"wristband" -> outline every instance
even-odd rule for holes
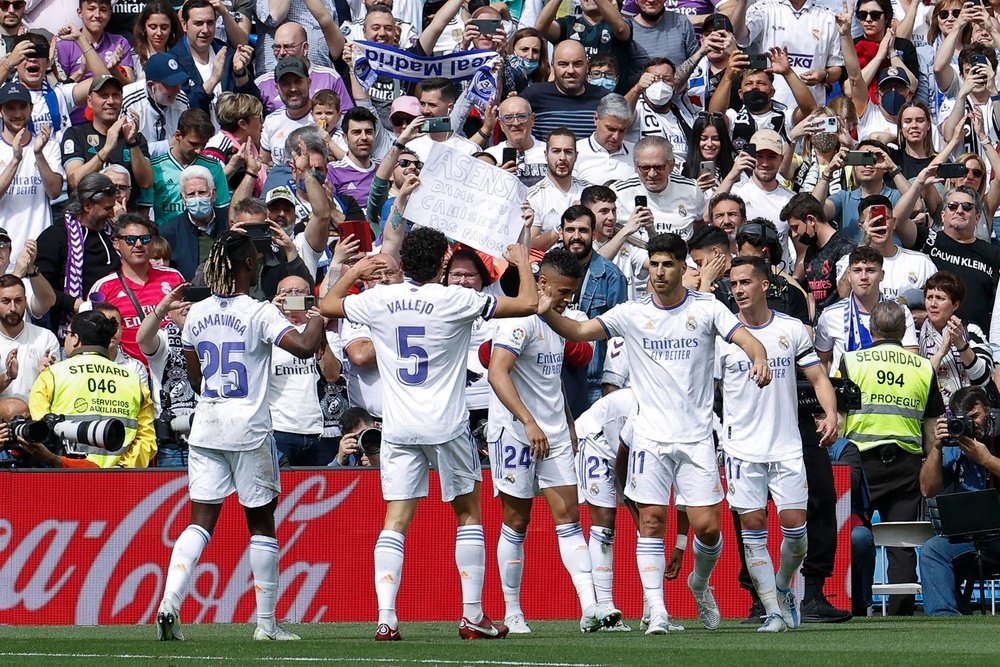
[[[26,273],[21,277],[26,278],[33,278],[38,276],[39,274],[37,267],[33,272],[29,273]]]
[[[898,166],[889,171],[887,175],[891,178],[895,178],[897,175],[901,174],[901,170]]]
[[[959,353],[963,353],[969,349],[970,345],[966,342],[965,347],[961,348],[956,348],[956,349]]]
[[[394,141],[391,146],[401,151],[408,152],[411,150],[406,147],[406,145],[401,143],[397,141]]]
[[[676,549],[685,550],[687,546],[688,542],[688,536],[685,534],[678,534],[676,538],[675,547]]]
[[[1000,93],[996,94],[998,95],[994,95],[989,98],[993,101],[1000,101]]]

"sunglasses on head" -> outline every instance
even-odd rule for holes
[[[115,238],[122,240],[124,240],[127,245],[131,247],[135,246],[137,242],[141,242],[145,246],[149,245],[153,237],[152,234],[144,234],[140,235],[120,235]]]
[[[970,202],[950,202],[946,205],[948,210],[952,211],[956,211],[960,208],[965,212],[971,212],[974,208],[974,203]]]
[[[952,18],[956,18],[961,14],[961,9],[956,8],[949,10],[943,10],[939,11],[937,15],[940,20],[945,20],[949,18],[949,16]]]
[[[117,195],[118,189],[117,185],[111,185],[95,192],[86,198],[90,201],[96,201],[109,196],[113,197]]]
[[[397,165],[405,169],[414,166],[419,170],[423,168],[424,164],[422,161],[403,158],[398,160]]]
[[[869,11],[860,11],[860,10],[856,12],[856,17],[861,21],[877,21],[883,18],[884,12],[879,10]]]

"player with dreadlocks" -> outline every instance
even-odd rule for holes
[[[254,300],[247,295],[258,274],[258,256],[251,239],[241,231],[227,231],[214,243],[205,266],[205,278],[214,295],[191,306],[183,329],[182,340],[191,387],[200,388],[201,397],[196,408],[189,438],[189,493],[191,500],[191,521],[175,542],[167,574],[164,595],[157,616],[157,631],[159,640],[182,640],[179,613],[186,585],[216,525],[224,499],[235,492],[244,508],[250,539],[249,554],[257,606],[257,626],[252,637],[256,640],[296,640],[300,638],[278,626],[275,618],[278,578],[278,543],[275,537],[274,512],[280,489],[276,451],[266,396],[273,344],[304,360],[314,356],[324,337],[323,317],[311,317],[300,331],[291,325],[274,304]],[[155,311],[151,315],[161,319],[166,315]]]

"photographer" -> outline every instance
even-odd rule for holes
[[[329,465],[331,467],[379,467],[379,453],[381,445],[381,433],[375,420],[365,409],[355,407],[345,411],[340,420],[342,435],[337,455]],[[375,435],[366,431],[375,431],[379,436],[376,442]]]
[[[0,403],[0,449],[7,449],[11,454],[10,460],[14,460],[14,466],[20,468],[97,468],[97,464],[86,459],[72,458],[55,454],[41,442],[36,442],[20,437],[15,438],[11,432],[11,420],[30,420],[31,416],[28,404],[18,398],[1,398]]]
[[[996,455],[996,439],[997,411],[989,409],[989,400],[985,391],[978,387],[964,387],[956,392],[949,403],[952,418],[938,418],[936,426],[937,444],[928,451],[920,472],[921,493],[926,497],[933,497],[942,492],[957,492],[981,490],[994,486],[996,477],[1000,475],[1000,459]],[[922,547],[920,560],[925,612],[927,616],[951,616],[960,614],[956,592],[956,571],[965,569],[959,559],[975,552],[973,541],[952,544],[946,537],[934,536]],[[1000,539],[980,544],[985,558],[1000,559]],[[954,435],[962,421],[963,429],[968,435]],[[974,563],[970,561],[965,566],[975,568]],[[949,421],[953,422],[953,428],[949,428]]]
[[[86,458],[100,467],[147,467],[157,451],[153,423],[153,404],[148,389],[136,373],[115,363],[110,358],[109,348],[118,328],[117,322],[97,312],[88,311],[74,315],[67,329],[64,349],[68,359],[46,367],[31,388],[29,403],[32,418],[38,420],[49,414],[66,416],[69,422],[92,422],[110,418],[118,418],[125,425],[125,441],[122,447],[114,451],[97,450],[92,446]]]

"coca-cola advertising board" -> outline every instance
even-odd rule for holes
[[[18,471],[0,474],[0,504],[7,509],[0,518],[0,624],[25,625],[149,624],[156,614],[174,541],[188,522],[187,478],[183,473],[150,471]],[[384,509],[377,470],[314,470],[284,471],[276,518],[280,552],[279,618],[295,622],[375,621],[376,615],[372,547],[381,528]],[[405,542],[406,558],[398,604],[399,618],[411,621],[457,620],[461,615],[460,583],[453,560],[455,523],[451,507],[441,502],[436,478],[432,472],[430,498],[422,503]],[[245,623],[254,617],[254,594],[248,558],[248,536],[242,512],[234,497],[227,501],[214,535],[195,570],[181,613],[184,623]],[[539,498],[527,538],[522,598],[526,615],[532,619],[575,619],[580,613],[572,583],[563,569],[550,515]],[[641,615],[641,591],[635,563],[635,530],[625,509],[619,512],[615,559],[615,601],[630,619]],[[724,617],[742,617],[750,599],[737,585],[739,562],[731,523],[723,516],[724,550],[712,581]],[[849,470],[835,465],[838,494],[838,546],[835,573],[826,587],[841,607],[848,607],[849,525]],[[490,616],[504,615],[494,550],[501,523],[501,510],[486,474],[482,487],[484,524],[487,537],[487,573],[483,600]],[[692,564],[688,552],[680,578],[666,582],[667,603],[672,617],[694,617],[696,608],[683,582]],[[770,521],[772,553],[776,554],[781,532],[774,516]],[[588,525],[586,510],[581,508],[585,531]]]

